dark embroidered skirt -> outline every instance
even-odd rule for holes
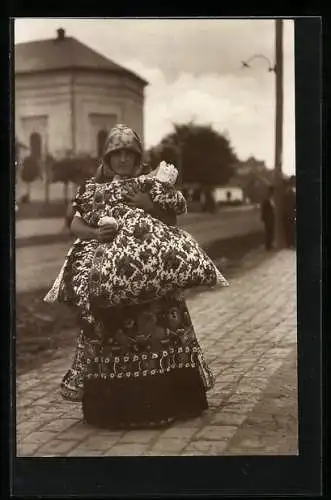
[[[176,419],[182,419],[197,416],[208,407],[206,392],[213,384],[213,377],[203,358],[185,302],[180,295],[171,295],[148,304],[94,311],[99,323],[94,336],[85,339],[83,377],[84,383],[82,407],[84,419],[91,425],[110,428],[124,428],[151,427],[167,425]]]
[[[87,380],[85,384],[82,405],[84,418],[88,424],[100,427],[116,429],[125,428],[148,428],[165,426],[177,419],[184,419],[199,416],[208,406],[205,389],[198,369],[175,369],[166,374],[128,380],[124,379],[106,380]]]

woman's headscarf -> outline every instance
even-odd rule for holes
[[[110,131],[106,140],[104,149],[104,153],[103,157],[104,159],[110,154],[115,151],[119,150],[124,149],[130,150],[137,154],[140,161],[142,157],[143,150],[140,138],[134,130],[123,124],[118,124],[113,127]]]
[[[109,163],[107,160],[110,154],[116,151],[123,149],[129,150],[135,153],[137,157],[137,161],[135,171],[135,176],[144,173],[148,173],[150,169],[148,165],[142,163],[143,151],[141,140],[136,132],[125,124],[116,124],[110,131],[107,137],[105,144],[102,163],[97,170],[96,179],[99,180],[105,180],[103,165],[106,163],[109,171],[110,167]]]

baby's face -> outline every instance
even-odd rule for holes
[[[135,170],[136,162],[136,157],[135,153],[129,150],[123,149],[122,150],[114,151],[110,156],[109,160],[111,169],[118,175],[122,177],[129,177],[133,175]]]

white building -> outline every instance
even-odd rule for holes
[[[212,193],[216,203],[228,203],[239,202],[244,203],[245,201],[244,192],[242,188],[238,186],[228,185],[224,186],[219,186],[214,188]]]
[[[15,134],[19,141],[27,145],[31,154],[40,159],[44,158],[48,153],[55,157],[62,157],[66,154],[100,156],[102,151],[106,134],[115,123],[122,122],[134,128],[143,140],[143,123],[144,89],[147,84],[145,80],[94,51],[73,37],[67,37],[63,29],[58,29],[56,38],[15,45]]]

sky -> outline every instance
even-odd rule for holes
[[[173,130],[173,123],[185,123],[189,121],[211,125],[221,133],[226,132],[237,155],[242,161],[252,155],[265,162],[271,169],[274,163],[275,74],[268,71],[268,58],[273,67],[274,57],[275,20],[257,19],[156,19],[133,19],[27,18],[17,18],[14,24],[14,39],[15,43],[55,37],[58,27],[65,28],[67,36],[73,36],[108,58],[145,78],[149,83],[145,90],[144,136],[146,147],[154,146],[167,134]],[[294,21],[284,19],[284,122],[283,169],[286,174],[295,174],[295,106],[294,75]],[[253,57],[250,68],[243,68],[241,62],[261,53],[265,57]]]

